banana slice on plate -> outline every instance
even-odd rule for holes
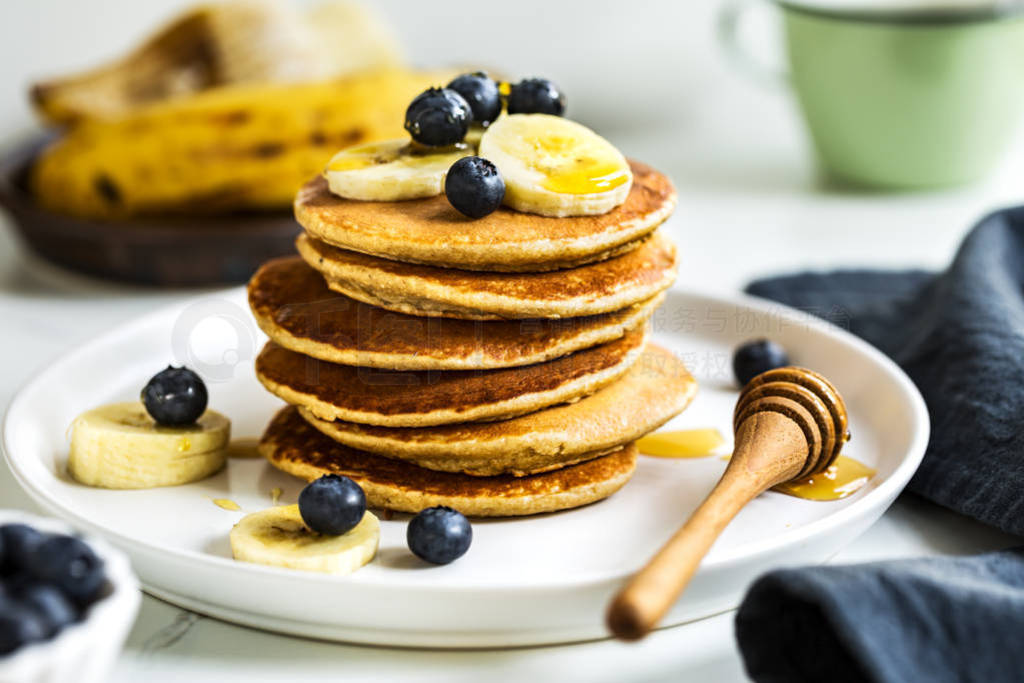
[[[457,159],[474,154],[474,148],[469,145],[437,151],[413,145],[408,138],[403,138],[351,147],[339,152],[328,162],[324,174],[331,192],[344,198],[369,201],[395,201],[436,196],[442,193],[445,174]]]
[[[479,154],[496,165],[504,178],[506,189],[504,204],[519,211],[556,217],[604,214],[624,202],[632,186],[632,174],[625,158],[613,145],[586,127],[562,117],[543,114],[514,114],[501,117],[485,131],[479,145]]]
[[[77,417],[73,423],[68,468],[71,475],[81,483],[98,487],[120,489],[136,489],[184,484],[205,478],[222,468],[226,460],[226,448],[230,439],[230,421],[225,416],[208,409],[195,424],[181,427],[158,426],[139,401],[110,404],[88,411]]]
[[[238,560],[293,569],[334,574],[349,574],[371,561],[377,552],[380,536],[379,520],[371,513],[367,511],[357,526],[346,533],[338,536],[321,535],[308,529],[302,520],[297,504],[271,508],[248,515],[240,520],[230,532],[230,542],[234,558]]]

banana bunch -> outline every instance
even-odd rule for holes
[[[77,481],[90,486],[117,489],[137,489],[185,484],[202,479],[220,470],[225,465],[230,437],[230,423],[227,417],[208,409],[193,426],[177,427],[157,426],[140,401],[106,405],[83,413],[73,421],[68,470]]]
[[[31,171],[30,184],[40,204],[51,210],[91,218],[113,218],[157,212],[209,212],[242,209],[277,209],[289,206],[300,185],[321,171],[336,149],[400,135],[404,111],[412,97],[427,87],[450,79],[455,72],[417,72],[401,69],[384,69],[327,82],[300,84],[246,84],[210,89],[188,97],[170,99],[141,107],[119,117],[83,120],[41,154]]]
[[[230,540],[233,556],[236,560],[300,570],[337,574],[350,574],[372,560],[378,549],[380,537],[379,520],[368,511],[357,526],[341,536],[320,535],[309,530],[303,522],[297,504],[271,508],[245,516],[230,531]]]
[[[401,200],[435,196],[443,192],[444,177],[453,163],[463,156],[477,154],[493,162],[500,170],[506,186],[504,204],[519,211],[555,217],[603,214],[624,202],[632,186],[632,175],[628,162],[613,145],[586,127],[562,117],[543,114],[502,115],[482,133],[476,146],[469,140],[458,148],[445,148],[436,151],[409,143],[408,138],[368,144],[343,150],[333,157],[323,173],[333,194],[352,199]]]
[[[403,61],[398,41],[388,25],[362,3],[349,0],[331,0],[303,12],[285,2],[269,0],[237,0],[198,6],[180,14],[124,57],[86,72],[35,84],[30,94],[40,116],[49,123],[63,125],[87,119],[123,116],[142,106],[173,98],[190,96],[213,87],[251,83],[329,80],[365,70],[400,67]]]

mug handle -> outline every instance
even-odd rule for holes
[[[767,66],[753,55],[742,42],[739,37],[739,29],[744,17],[753,6],[764,6],[764,0],[731,0],[722,6],[718,16],[718,39],[728,58],[738,70],[753,80],[773,86],[789,83],[789,75],[787,71]]]

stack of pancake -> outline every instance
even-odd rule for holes
[[[668,179],[645,165],[633,163],[634,182],[626,202],[601,216],[552,218],[501,209],[479,220],[466,219],[441,197],[393,202],[352,201],[332,195],[323,179],[312,180],[296,196],[296,218],[306,230],[297,243],[300,256],[265,263],[249,284],[249,301],[257,321],[271,339],[256,360],[257,375],[266,388],[290,404],[275,416],[261,440],[260,451],[275,466],[309,481],[329,472],[349,476],[362,485],[371,507],[410,512],[445,504],[471,516],[523,515],[575,507],[605,498],[626,483],[636,467],[635,440],[685,409],[697,389],[693,378],[670,352],[647,343],[650,318],[676,274],[676,248],[656,229],[674,209],[676,195]]]

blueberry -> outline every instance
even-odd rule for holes
[[[27,586],[19,591],[17,595],[18,602],[32,608],[43,622],[48,636],[52,636],[78,619],[78,610],[57,587],[49,584],[35,583]]]
[[[461,557],[468,549],[472,540],[472,528],[465,516],[450,507],[438,506],[423,510],[412,519],[407,528],[407,542],[411,551],[423,560],[435,564],[447,564]]]
[[[732,364],[735,377],[740,386],[745,386],[753,377],[769,370],[789,365],[790,361],[788,356],[784,349],[776,343],[765,339],[760,339],[743,343],[734,353]]]
[[[448,146],[460,142],[465,138],[472,116],[470,106],[460,94],[451,89],[430,88],[419,95],[412,101],[406,112],[404,127],[416,142],[430,146]]]
[[[453,90],[463,97],[468,104],[471,110],[473,121],[486,126],[495,120],[501,111],[501,99],[497,83],[482,72],[475,72],[458,76],[447,85],[448,89]]]
[[[0,656],[8,654],[30,643],[43,640],[47,637],[47,629],[41,617],[29,606],[16,601],[8,600],[0,603]]]
[[[46,538],[31,551],[26,559],[24,572],[39,582],[53,585],[60,589],[68,598],[80,605],[88,605],[96,600],[106,581],[103,562],[84,541],[75,537],[63,535],[54,535]]]
[[[362,519],[366,510],[366,499],[362,488],[350,478],[336,475],[324,475],[306,486],[299,495],[298,502],[301,517],[308,527],[315,532],[326,535],[341,535],[353,529]]]
[[[477,156],[470,156],[459,159],[450,167],[445,180],[445,194],[452,206],[465,215],[471,218],[480,218],[494,212],[501,204],[505,194],[505,183],[496,166],[488,160]]]
[[[142,391],[141,398],[149,414],[158,424],[171,426],[192,424],[201,416],[207,407],[208,399],[207,389],[202,379],[193,371],[184,367],[176,368],[169,366],[151,378]]]
[[[11,574],[21,571],[28,556],[32,549],[44,539],[44,534],[27,525],[14,523],[0,526],[0,544],[3,548],[2,557],[0,561],[0,573]]]
[[[521,81],[512,86],[507,101],[508,114],[525,113],[539,113],[560,116],[564,114],[566,103],[566,97],[554,83],[547,79],[534,78]]]

